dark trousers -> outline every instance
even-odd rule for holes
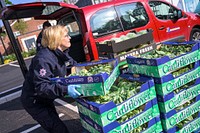
[[[48,103],[42,102],[40,102],[36,100],[30,100],[30,101],[26,99],[27,100],[21,99],[24,109],[31,115],[33,119],[37,121],[44,129],[50,133],[69,133],[68,129],[59,117],[54,105],[53,102]]]

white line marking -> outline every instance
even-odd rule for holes
[[[1,92],[0,91],[0,95],[7,92],[14,90],[23,86],[21,85],[18,86],[5,91]]]
[[[78,109],[77,106],[72,106],[74,105],[69,104],[66,102],[60,99],[56,99],[55,101],[60,104],[67,108],[71,109],[73,111],[78,113]]]
[[[19,97],[21,95],[21,91],[21,90],[14,93],[10,94],[0,98],[0,104],[3,104],[4,103],[12,100]]]
[[[8,64],[11,66],[20,67],[20,65],[14,64],[10,64],[12,63]]]
[[[35,126],[28,129],[20,133],[28,133],[42,126],[38,124],[36,125]]]
[[[38,128],[42,126],[39,124],[36,125],[26,130],[21,132],[22,133],[28,133],[32,131],[37,129]],[[62,113],[60,113],[59,116],[60,117],[64,116],[64,114]]]

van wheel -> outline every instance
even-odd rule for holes
[[[200,29],[196,28],[192,29],[190,36],[190,41],[195,41],[200,40]]]

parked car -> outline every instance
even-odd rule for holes
[[[153,35],[155,43],[159,43],[167,41],[184,40],[186,41],[191,40],[200,40],[200,17],[198,14],[188,13],[181,10],[169,3],[163,0],[113,0],[113,1],[82,7],[78,7],[74,5],[68,4],[61,2],[39,2],[22,4],[5,7],[1,13],[0,18],[7,20],[25,18],[29,17],[33,17],[36,19],[57,20],[57,24],[61,24],[67,26],[70,32],[72,46],[70,51],[71,56],[76,60],[80,62],[95,60],[99,60],[98,50],[95,42],[99,42],[123,35],[133,31],[138,32],[142,30],[148,29],[153,31]]]

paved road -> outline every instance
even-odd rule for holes
[[[19,67],[18,62],[12,62],[12,63],[4,65],[1,65],[0,68],[0,104],[3,103],[9,99],[5,98],[6,95],[13,93],[20,90],[20,86],[22,86],[24,79],[23,75],[22,74],[20,66]],[[31,60],[31,58],[26,59],[25,61],[27,68],[29,67]]]
[[[0,133],[30,133],[28,132],[35,133],[46,133],[37,123],[37,122],[33,120],[29,114],[25,111],[21,105],[19,98],[16,99],[11,101],[0,105]],[[81,133],[83,129],[82,128],[79,118],[79,115],[78,115],[76,106],[70,104],[71,108],[70,110],[70,107],[66,107],[56,102],[55,101],[57,111],[61,116],[61,118],[67,126],[71,133]],[[72,102],[74,100],[69,99],[67,100]],[[59,102],[61,101],[60,99]]]
[[[31,116],[24,110],[19,99],[20,98],[14,98],[19,96],[21,92],[19,86],[21,86],[23,82],[24,78],[22,74],[21,70],[18,64],[16,63],[11,63],[13,64],[5,65],[0,67],[0,133],[30,133],[28,132],[35,133],[46,133],[40,126],[37,122],[33,120]],[[67,99],[57,99],[55,103],[56,107],[57,110],[62,119],[69,129],[71,133],[81,133],[82,131],[82,127],[79,119],[78,110],[73,99],[69,98]],[[30,63],[31,59],[26,59],[28,60],[25,60],[27,67],[31,64]],[[12,98],[14,99],[8,102],[7,101],[1,102],[3,98],[4,99],[8,100],[8,99]],[[19,88],[16,93],[14,90],[17,90],[14,88]],[[14,91],[9,91],[12,90]]]
[[[16,66],[13,66],[11,63],[11,65],[7,65],[0,67],[0,92],[2,92],[15,87],[21,85],[22,85],[24,78],[21,72],[21,71],[20,67]]]

